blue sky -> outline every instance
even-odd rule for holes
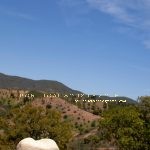
[[[150,0],[84,0],[20,0],[0,0],[0,72],[7,74],[21,76],[36,79],[46,79],[59,81],[74,89],[80,90],[88,94],[107,94],[111,96],[115,94],[122,96],[127,96],[135,99],[139,96],[144,95],[150,95],[150,15],[149,11],[150,7]]]

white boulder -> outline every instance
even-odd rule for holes
[[[17,148],[17,150],[59,150],[59,149],[55,141],[51,139],[47,139],[35,140],[31,138],[26,138],[22,140],[18,143]]]

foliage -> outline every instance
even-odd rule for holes
[[[34,98],[42,98],[44,94],[42,92],[36,91],[31,91],[26,94],[33,95],[34,95]]]
[[[72,137],[72,126],[69,122],[71,122],[69,116],[64,116],[64,121],[62,121],[60,113],[52,108],[51,105],[47,105],[46,108],[40,107],[36,107],[29,105],[28,101],[24,103],[16,105],[11,99],[2,99],[0,102],[1,107],[0,114],[0,149],[5,150],[15,150],[18,142],[22,139],[27,137],[31,137],[35,139],[46,138],[46,137],[54,139],[58,144],[61,150],[66,150],[69,142]],[[84,139],[79,140],[71,144],[72,149],[82,149],[91,150],[97,146],[107,146],[112,145],[122,150],[149,150],[150,148],[150,97],[146,96],[147,97],[139,97],[139,104],[134,106],[118,104],[120,105],[109,105],[109,108],[102,112],[99,108],[99,110],[92,104],[92,111],[98,114],[102,114],[103,118],[98,123],[99,130],[96,135],[92,135]],[[85,134],[86,131],[88,131],[86,126],[79,124],[79,122],[75,122],[74,126],[79,130],[80,134]],[[93,121],[90,125],[90,127],[97,127],[97,122]],[[84,103],[76,104],[80,106],[85,104]]]
[[[143,148],[148,149],[150,149],[150,96],[146,96],[144,97],[140,97],[139,100],[139,109],[141,116],[140,115],[141,119],[145,120],[144,121],[144,139],[143,144],[146,146]]]
[[[142,145],[143,140],[144,126],[144,122],[140,117],[140,113],[139,113],[137,108],[132,106],[124,107],[119,107],[119,106],[115,108],[105,112],[104,115],[104,119],[101,120],[99,125],[100,135],[101,135],[103,140],[107,140],[111,141],[114,140],[116,145],[121,149],[124,150],[129,150],[127,149],[133,150],[137,150],[143,148],[143,143]]]
[[[64,150],[66,149],[66,145],[72,136],[72,130],[71,125],[67,122],[62,122],[61,119],[61,114],[58,112],[54,110],[50,109],[45,109],[41,107],[34,107],[31,105],[27,105],[20,108],[15,108],[11,109],[8,115],[4,118],[0,117],[0,128],[3,129],[4,133],[2,137],[0,139],[0,145],[5,145],[5,150],[6,149],[15,149],[16,146],[18,142],[24,138],[29,137],[36,139],[46,138],[50,138],[54,139],[60,148],[60,149]],[[0,147],[0,148],[4,149],[4,148]]]
[[[96,121],[94,120],[93,122],[92,120],[91,127],[96,127]]]

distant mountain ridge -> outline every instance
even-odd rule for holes
[[[16,89],[31,90],[40,91],[49,92],[66,93],[78,94],[82,93],[82,92],[75,90],[72,89],[68,87],[60,82],[51,80],[34,80],[22,77],[16,76],[7,75],[2,73],[0,73],[0,88],[3,89]]]
[[[101,96],[101,99],[104,99],[115,100],[119,102],[121,100],[126,100],[127,103],[133,104],[137,104],[137,101],[134,100],[128,97],[122,96],[113,97],[107,96]]]
[[[2,73],[0,73],[0,89],[17,89],[33,91],[40,91],[54,93],[71,94],[83,94],[83,92],[76,90],[74,90],[68,87],[62,83],[57,81],[51,80],[35,80],[22,77],[16,76],[7,75]],[[136,101],[130,98],[126,97],[119,96],[117,97],[101,96],[101,99],[116,99],[118,101],[122,99],[123,100],[127,100],[128,103],[137,103]],[[100,97],[96,96],[97,99],[100,99],[98,98]]]

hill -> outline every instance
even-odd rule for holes
[[[116,100],[116,102],[121,102],[121,100],[126,100],[126,103],[129,104],[137,104],[137,100],[136,102],[135,100],[125,96],[109,97],[111,96],[102,96],[98,99],[102,99],[107,100],[107,99],[110,100]],[[98,96],[96,96],[97,100],[98,98]]]
[[[74,90],[61,83],[57,81],[49,80],[34,80],[26,78],[15,76],[5,75],[7,74],[0,73],[0,89],[19,89],[33,91],[31,90],[35,91],[39,91],[59,93],[68,93],[77,94],[82,92],[75,90]]]
[[[31,91],[40,91],[52,93],[70,94],[82,94],[83,92],[72,89],[68,87],[62,83],[57,81],[49,80],[34,80],[22,77],[16,76],[12,76],[1,73],[0,74],[0,89],[15,89]],[[100,97],[97,95],[93,97],[91,94],[91,98],[98,99],[105,99],[114,100],[114,99],[118,101],[121,100],[127,100],[125,101],[129,104],[135,104],[138,103],[134,100],[130,98],[121,96],[116,97],[102,96]]]

